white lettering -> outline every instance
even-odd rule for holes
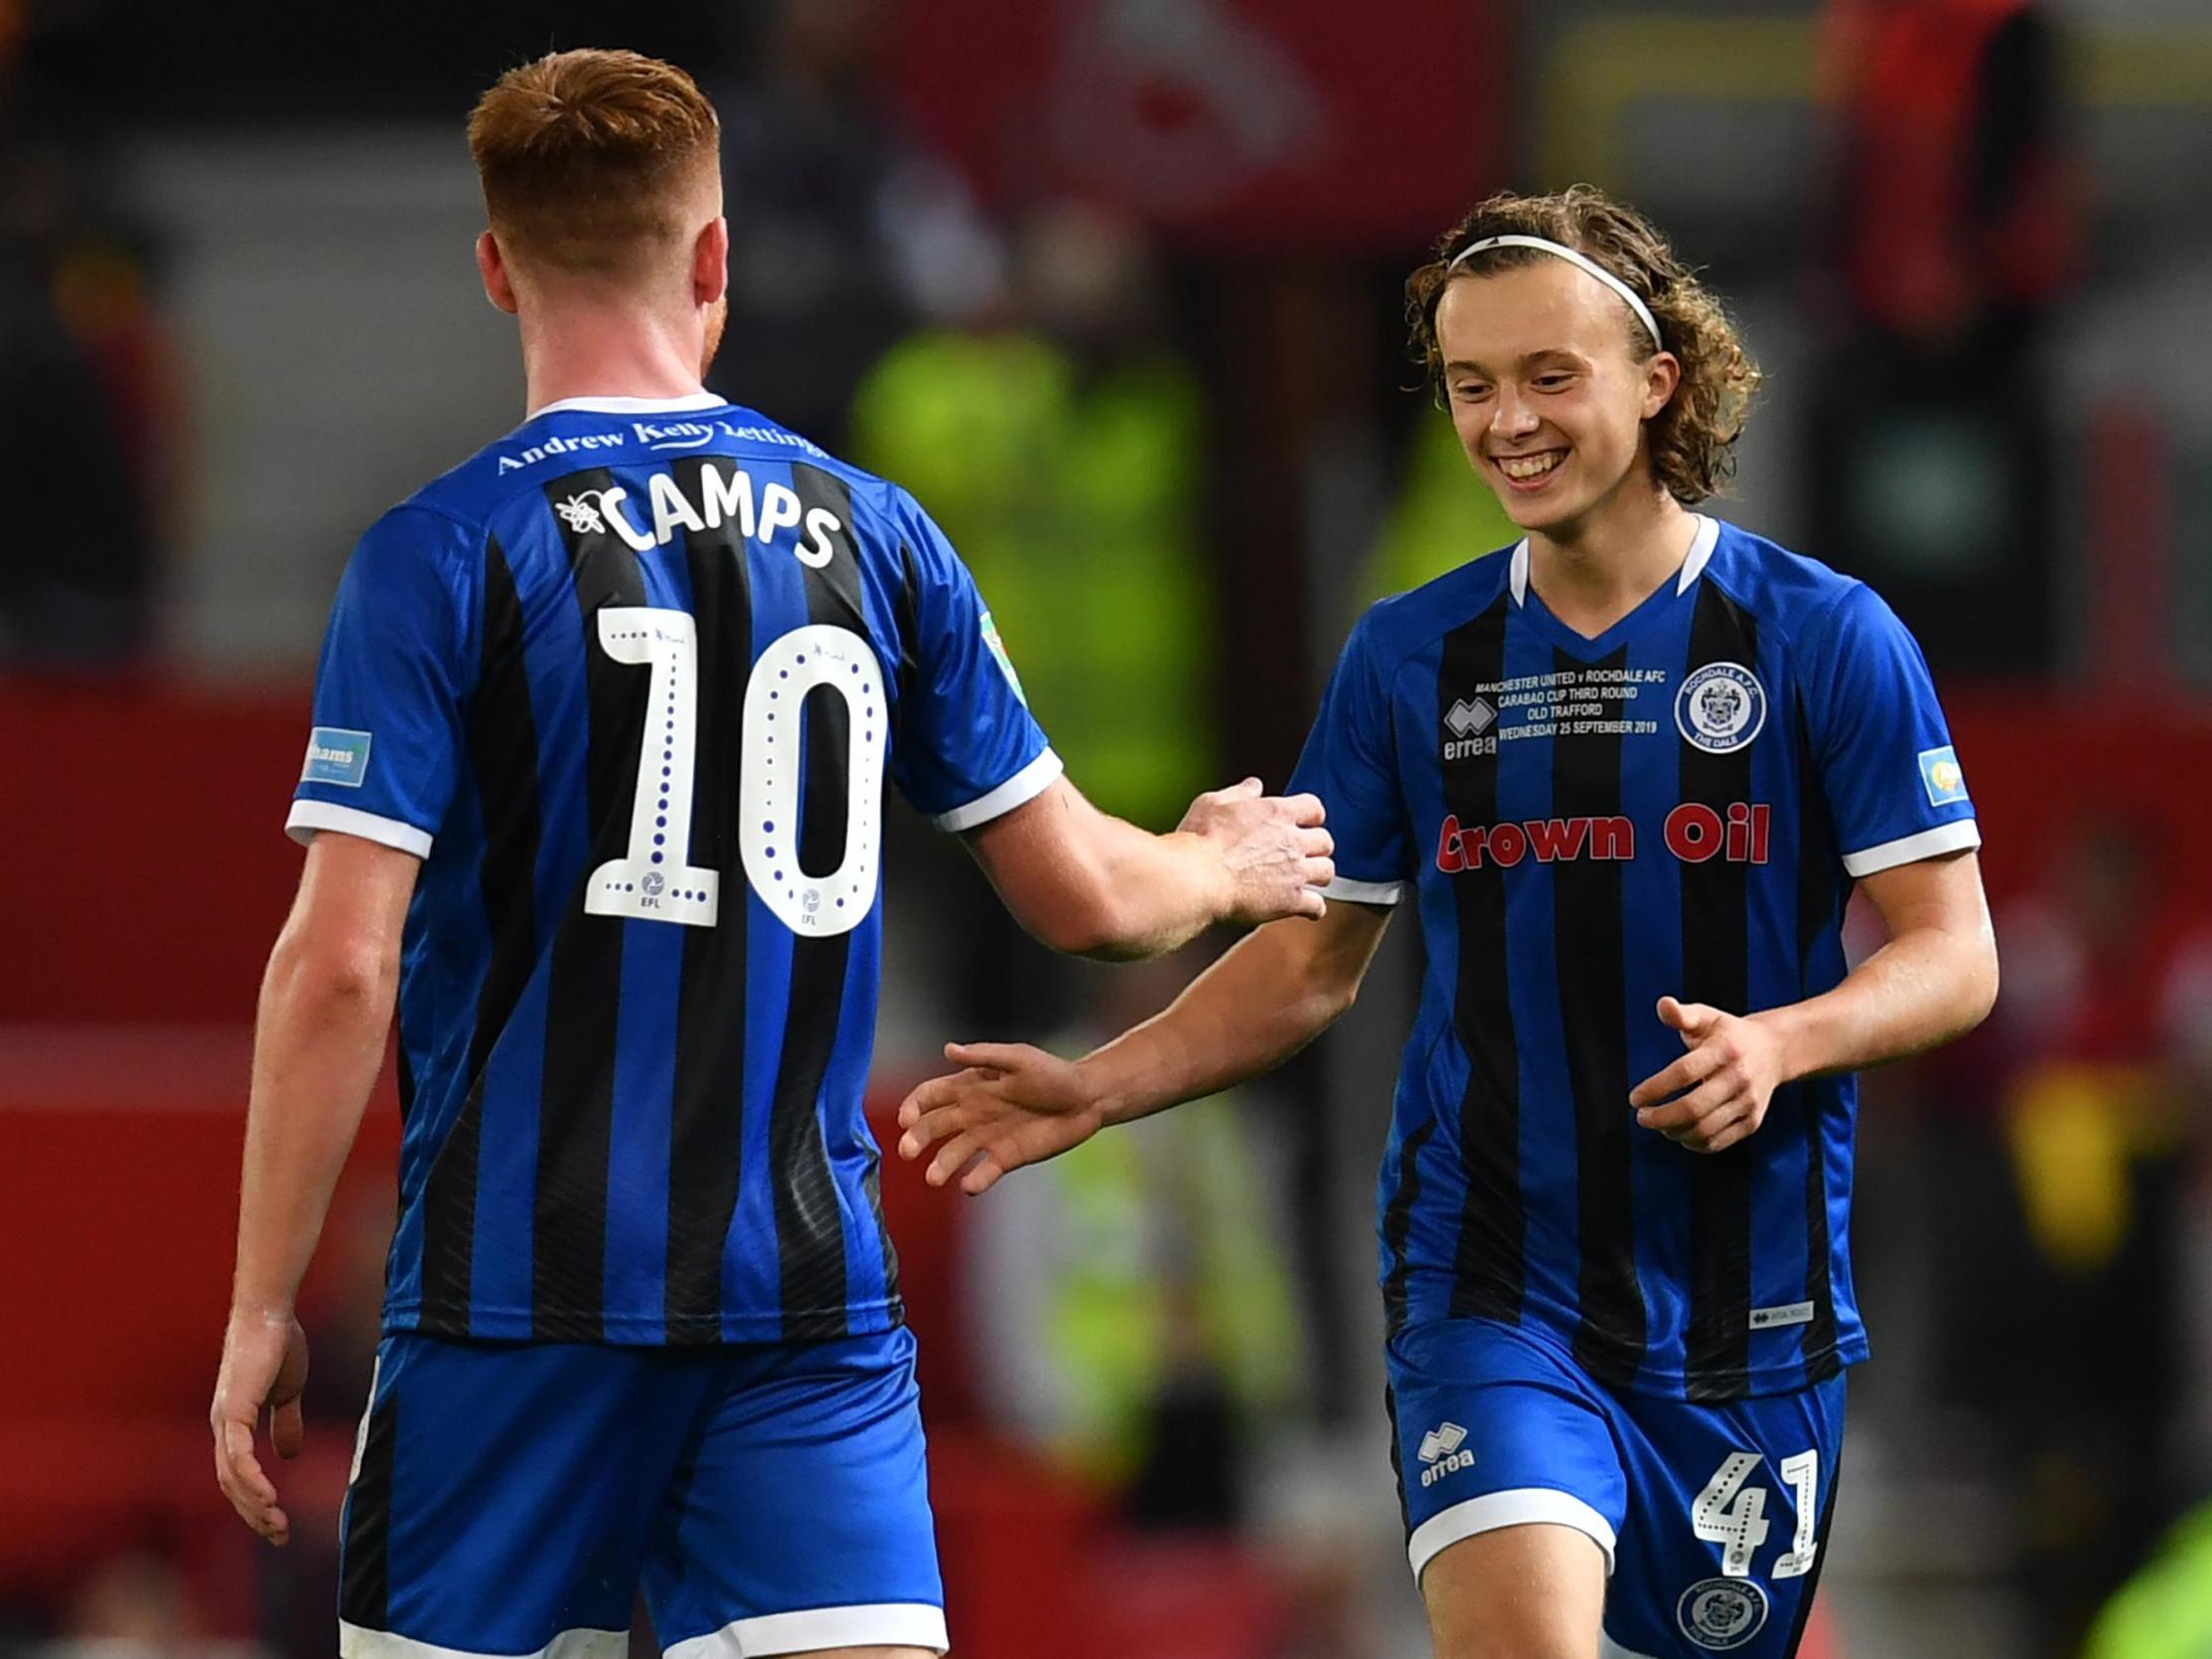
[[[619,505],[628,497],[626,488],[618,485],[609,488],[602,493],[600,501],[601,512],[617,533],[636,553],[649,552],[656,545],[653,538],[632,524]]]
[[[762,508],[757,537],[765,543],[773,541],[779,528],[797,528],[801,521],[802,504],[794,489],[779,483],[770,483],[762,492]]]
[[[827,508],[817,507],[807,512],[805,521],[810,541],[810,546],[795,549],[796,555],[802,563],[813,569],[822,569],[830,563],[834,550],[830,538],[842,533],[843,526],[840,520]]]
[[[755,534],[755,513],[752,482],[749,473],[734,467],[726,474],[713,463],[702,466],[703,502],[707,528],[718,528],[726,521],[736,523],[742,535],[751,539]]]
[[[699,515],[684,497],[669,474],[655,471],[648,477],[648,492],[651,502],[653,522],[653,539],[656,545],[664,545],[670,540],[676,524],[691,532],[707,528]]]

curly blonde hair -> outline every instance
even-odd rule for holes
[[[1534,236],[1576,250],[1618,276],[1646,302],[1661,330],[1656,342],[1631,314],[1631,344],[1640,356],[1664,349],[1679,359],[1683,376],[1669,403],[1647,422],[1653,471],[1661,485],[1683,505],[1695,505],[1723,488],[1734,469],[1733,446],[1740,439],[1761,377],[1721,302],[1673,253],[1660,233],[1643,216],[1588,185],[1547,195],[1498,194],[1486,200],[1438,241],[1434,259],[1411,274],[1406,284],[1406,309],[1412,347],[1438,397],[1443,395],[1442,359],[1435,326],[1437,307],[1450,279],[1530,266],[1553,256],[1520,246],[1488,250],[1456,268],[1450,262],[1475,241],[1507,234]]]

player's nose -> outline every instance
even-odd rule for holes
[[[1519,439],[1535,431],[1541,422],[1532,405],[1510,386],[1501,386],[1494,400],[1490,431],[1496,438]]]

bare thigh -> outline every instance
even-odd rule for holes
[[[1605,1585],[1605,1560],[1597,1544],[1584,1533],[1556,1524],[1526,1524],[1485,1532],[1452,1544],[1433,1559],[1422,1573],[1421,1586],[1437,1659],[1598,1659]]]

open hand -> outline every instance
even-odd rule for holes
[[[230,1319],[210,1416],[217,1478],[221,1489],[245,1522],[271,1545],[283,1546],[289,1539],[289,1521],[256,1454],[256,1429],[264,1408],[271,1410],[271,1440],[279,1458],[297,1457],[304,1441],[300,1398],[309,1364],[304,1334],[296,1318],[238,1310]]]
[[[1234,786],[1197,797],[1178,829],[1214,845],[1228,875],[1228,891],[1222,919],[1250,926],[1292,915],[1318,919],[1327,910],[1320,890],[1334,878],[1333,839],[1324,827],[1323,803],[1311,794],[1285,798],[1263,796],[1260,780],[1251,777]]]
[[[943,1142],[924,1174],[930,1186],[941,1186],[959,1174],[961,1190],[972,1196],[985,1192],[1009,1171],[1055,1156],[1085,1141],[1102,1126],[1102,1105],[1091,1097],[1079,1066],[1025,1044],[946,1044],[944,1056],[967,1069],[927,1081],[910,1093],[898,1111],[900,1158],[915,1161],[933,1144]]]
[[[1759,1129],[1775,1087],[1786,1080],[1779,1037],[1755,1018],[1734,1015],[1708,1006],[1663,997],[1656,1006],[1660,1020],[1680,1033],[1687,1053],[1637,1086],[1628,1096],[1639,1123],[1694,1151],[1716,1154]]]

